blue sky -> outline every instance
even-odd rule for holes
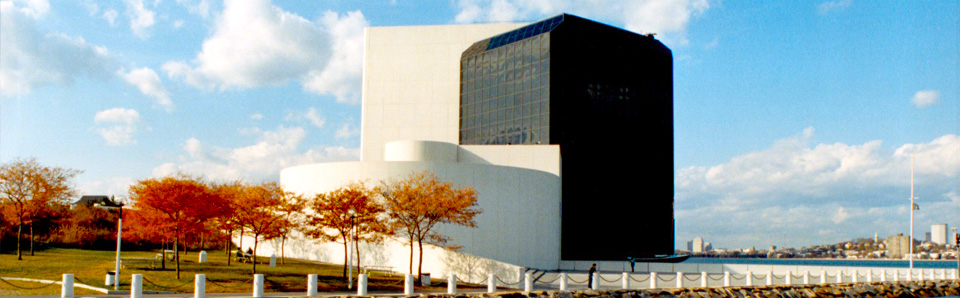
[[[917,234],[929,230],[930,223],[960,224],[960,40],[960,5],[955,1],[864,2],[851,0],[770,2],[685,0],[680,1],[464,0],[426,1],[247,1],[179,0],[69,1],[0,1],[0,162],[33,157],[43,164],[84,170],[75,182],[83,194],[124,194],[132,181],[184,171],[217,179],[276,180],[280,169],[297,164],[358,159],[362,27],[532,21],[567,12],[641,33],[655,33],[674,52],[675,180],[678,247],[698,235],[718,247],[803,246],[907,231],[910,156],[914,156],[920,205]]]

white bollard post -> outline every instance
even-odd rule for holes
[[[745,278],[746,286],[753,286],[753,277],[751,272],[750,271],[746,271],[745,274]]]
[[[842,283],[843,281],[843,272],[840,270],[838,270],[836,274],[837,274],[836,281],[838,283]]]
[[[658,275],[657,277],[657,272],[651,272],[649,276],[650,282],[650,289],[656,289],[657,287],[657,281]]]
[[[591,276],[587,276],[592,280],[590,289],[597,290],[599,289],[599,273],[594,272]]]
[[[920,269],[919,274],[919,281],[924,281],[925,279],[925,271],[924,269]]]
[[[496,290],[497,285],[496,280],[496,276],[493,274],[489,274],[488,277],[488,283],[487,292],[490,293],[494,293]]]
[[[203,274],[195,274],[195,287],[194,298],[205,298],[205,275]]]
[[[560,286],[559,284],[560,289],[558,290],[563,291],[567,291],[568,284],[567,283],[567,274],[562,272],[560,275],[559,280],[560,278]]]
[[[524,292],[528,293],[532,291],[533,289],[533,280],[532,275],[529,271],[524,274]]]
[[[457,279],[455,275],[451,273],[448,277],[448,281],[447,292],[449,294],[456,294],[457,283]]]
[[[677,272],[676,275],[676,288],[680,289],[683,288],[683,277],[684,273],[682,272]]]
[[[825,270],[821,270],[820,275],[820,284],[826,284],[826,275]]]
[[[785,276],[784,281],[785,285],[792,285],[792,273],[793,272],[789,271],[785,273]]]
[[[854,270],[851,275],[852,275],[852,282],[854,283],[858,283],[859,278],[858,275],[858,270]]]
[[[360,296],[366,296],[367,294],[368,282],[367,275],[365,274],[359,274],[358,277],[357,295]]]
[[[142,274],[132,274],[131,283],[131,287],[130,298],[143,298],[142,287]]]
[[[407,274],[405,275],[404,286],[404,295],[405,295],[409,296],[414,294],[414,278],[413,274]]]
[[[200,263],[204,263],[207,262],[207,252],[205,251],[201,251],[199,254],[199,258],[198,262]]]
[[[707,273],[702,271],[701,274],[701,287],[704,288],[708,287],[708,275]]]
[[[622,289],[626,290],[629,289],[630,285],[630,277],[629,273],[625,272],[623,272],[622,275]]]
[[[731,285],[731,279],[729,270],[724,272],[723,281],[723,286],[726,287],[730,287]]]
[[[264,280],[264,275],[262,274],[255,274],[254,277],[254,283],[252,296],[255,297],[264,297],[264,290],[263,286]]]
[[[276,267],[276,261],[277,257],[276,254],[272,254],[270,260],[270,267]]]
[[[886,282],[886,276],[887,274],[886,269],[884,269],[881,271],[880,280],[882,282]]]
[[[873,281],[873,270],[871,269],[869,269],[867,275],[866,282],[870,283],[871,282]]]
[[[772,278],[773,272],[769,270],[766,276],[766,285],[768,286],[772,286],[773,284],[773,276]]]
[[[907,277],[906,280],[908,281],[912,281],[913,279],[913,269],[908,269]]]
[[[805,271],[803,278],[803,284],[805,285],[809,285],[810,281],[810,275],[809,271]]]
[[[316,274],[308,274],[307,296],[313,298],[319,297],[318,296],[318,275]]]
[[[74,284],[73,286],[74,278],[74,274],[62,274],[62,283],[61,298],[70,298],[74,297]]]
[[[893,277],[894,275],[894,280],[895,282],[899,282],[899,276],[900,276],[899,272],[900,270],[898,269],[894,272]]]

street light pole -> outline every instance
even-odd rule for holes
[[[112,195],[110,202],[112,206],[106,206],[104,203],[105,201],[98,204],[99,207],[105,209],[112,209],[116,208],[118,211],[118,219],[117,242],[116,257],[115,262],[114,281],[114,286],[115,290],[119,291],[121,259],[122,223],[122,212],[124,204],[122,202],[118,202]]]
[[[351,259],[352,253],[352,246],[349,240],[348,240],[347,247],[348,251],[347,255],[348,275],[348,289],[352,289],[352,263]],[[348,232],[353,230],[354,224],[354,219],[356,212],[352,207],[348,212],[350,220],[351,226],[350,230]],[[352,240],[352,238],[348,234],[348,239]]]
[[[120,261],[121,243],[122,237],[121,239],[122,225],[122,208],[123,204],[121,203],[118,208],[119,212],[118,222],[117,241],[117,247],[115,265],[116,266],[115,270],[115,281],[114,285],[116,291],[119,291],[120,275]]]
[[[957,279],[960,279],[960,233],[958,233],[958,229],[959,228],[955,227],[950,229],[954,233],[955,241],[954,245],[957,250],[956,258],[957,260],[957,266],[956,275]]]
[[[913,255],[914,253],[913,249],[914,229],[914,211],[916,207],[914,200],[916,199],[914,195],[914,169],[913,158],[911,155],[911,192],[910,201],[911,205],[910,210],[910,228],[909,251],[909,267],[911,271],[911,275],[914,267]]]

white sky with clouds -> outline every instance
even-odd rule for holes
[[[308,163],[358,159],[363,27],[535,21],[566,12],[642,33],[655,33],[674,53],[675,184],[677,248],[698,235],[718,247],[803,246],[907,231],[910,160],[913,155],[920,209],[917,215],[920,236],[933,223],[960,224],[960,30],[960,8],[955,1],[878,3],[847,0],[789,3],[736,3],[702,0],[652,1],[562,0],[336,1],[332,2],[173,0],[76,1],[2,0],[0,10],[0,163],[33,156],[43,164],[84,170],[75,181],[83,194],[123,194],[135,180],[183,171],[217,179],[276,180],[281,168]]]

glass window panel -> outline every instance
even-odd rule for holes
[[[531,104],[531,111],[530,115],[537,115],[540,113],[539,110],[539,103],[537,102],[533,102],[535,103]]]
[[[547,127],[541,127],[540,131],[540,135],[541,143],[546,144],[550,143],[550,139],[549,126]]]
[[[531,87],[534,88],[534,91],[539,90],[536,88],[539,88],[541,86],[540,81],[540,77],[538,76],[533,76],[531,80]]]
[[[548,100],[544,100],[540,102],[540,113],[543,114],[549,114],[550,112],[550,104],[549,106],[550,101]]]
[[[530,111],[530,105],[525,104],[523,105],[522,106],[522,115],[520,116],[526,116],[531,114]]]

